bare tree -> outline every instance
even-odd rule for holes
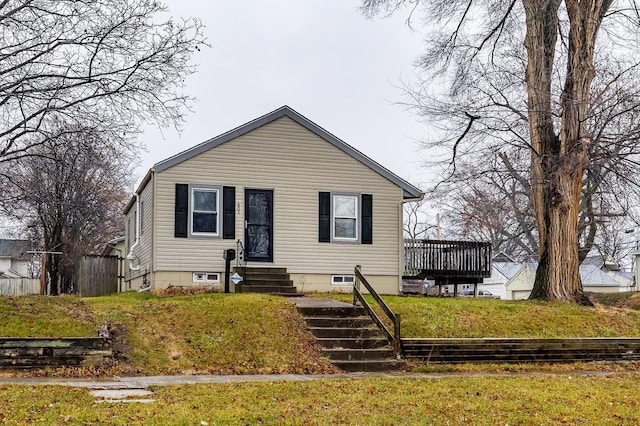
[[[536,251],[537,243],[535,224],[530,203],[527,172],[521,168],[525,162],[525,153],[520,150],[514,150],[507,155],[505,151],[500,151],[491,157],[458,163],[455,175],[448,182],[438,185],[429,192],[428,197],[439,205],[456,235],[479,240],[490,241],[495,251],[507,253],[514,258],[528,257]]]
[[[425,239],[429,237],[436,225],[429,224],[429,219],[426,202],[422,199],[421,201],[406,203],[403,206],[404,219],[403,224],[403,231],[405,238],[414,239]]]
[[[433,25],[428,42],[428,50],[420,62],[426,73],[425,81],[451,81],[449,96],[458,113],[450,117],[458,131],[438,144],[449,148],[449,171],[454,174],[459,163],[467,157],[476,157],[511,147],[525,147],[530,156],[529,176],[539,244],[538,249],[540,260],[532,297],[564,300],[579,303],[589,303],[583,293],[579,275],[579,207],[594,200],[583,190],[584,176],[593,173],[599,186],[603,180],[592,159],[615,147],[621,149],[616,161],[606,162],[601,170],[616,176],[603,182],[613,182],[624,177],[636,159],[637,104],[617,109],[609,106],[622,104],[614,91],[604,91],[612,96],[601,111],[593,107],[592,83],[603,63],[615,65],[611,69],[620,76],[635,70],[639,61],[634,48],[637,44],[638,13],[634,1],[612,2],[608,0],[496,0],[481,2],[470,0],[440,1],[364,0],[363,7],[367,13],[391,13],[407,5],[417,8],[424,7],[427,25]],[[526,88],[526,98],[521,97],[519,87],[523,80]],[[593,124],[599,121],[604,133],[594,132]],[[608,48],[598,51],[595,44],[598,39]],[[591,230],[593,221],[585,219],[584,229]],[[616,125],[621,126],[618,132],[608,133]],[[511,73],[521,79],[507,78]],[[467,91],[471,84],[477,90]]]
[[[50,139],[34,148],[31,155],[18,162],[3,164],[2,182],[6,196],[2,199],[1,206],[5,214],[24,223],[38,247],[46,252],[46,274],[50,283],[50,294],[71,292],[74,265],[81,256],[99,251],[105,242],[121,234],[124,227],[122,212],[127,198],[127,187],[130,183],[131,169],[129,155],[96,132],[89,130],[73,129],[54,139]]]
[[[189,98],[179,92],[186,77],[195,70],[189,62],[191,56],[204,42],[201,25],[197,19],[177,21],[171,20],[162,21],[161,14],[167,10],[159,0],[0,0],[0,153],[0,163],[31,155],[34,147],[58,136],[56,132],[90,128],[103,133],[113,142],[132,144],[136,140],[128,137],[132,132],[136,132],[140,121],[152,121],[161,126],[180,125]],[[71,125],[64,128],[57,126],[60,121]]]
[[[495,250],[509,254],[512,258],[529,258],[537,253],[538,241],[535,225],[535,217],[531,201],[531,188],[528,178],[528,166],[522,148],[499,152],[492,158],[472,163],[463,162],[458,164],[455,180],[432,191],[430,197],[438,200],[438,204],[456,230],[458,235],[491,241]],[[611,158],[600,158],[594,154],[585,174],[579,211],[578,230],[578,251],[580,263],[596,248],[603,255],[608,255],[619,261],[628,253],[619,249],[623,234],[619,231],[635,227],[633,206],[638,204],[638,191],[633,177],[638,171],[619,177],[625,167],[613,167],[616,173],[611,173],[609,169],[623,159],[616,154]]]

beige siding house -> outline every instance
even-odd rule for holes
[[[210,285],[222,287],[224,268],[223,250],[243,247],[248,267],[275,267],[286,268],[299,292],[351,290],[354,266],[358,263],[380,292],[394,294],[400,291],[403,259],[402,226],[402,203],[422,199],[421,191],[285,105],[268,114],[156,164],[147,174],[126,208],[126,288]]]

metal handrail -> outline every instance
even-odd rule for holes
[[[246,266],[246,262],[244,246],[241,240],[239,239],[237,240],[236,257],[236,267],[239,268],[245,268]]]
[[[401,349],[400,326],[401,318],[400,314],[395,314],[383,300],[369,283],[361,272],[361,265],[356,265],[354,270],[356,279],[353,287],[354,294],[353,305],[360,303],[370,315],[374,321],[387,337],[390,342],[392,342],[395,356],[399,357],[401,354]],[[378,304],[392,322],[394,327],[393,334],[373,310],[365,299],[360,289],[361,282],[369,293]]]
[[[246,271],[247,269],[247,265],[244,246],[241,240],[238,238],[236,245],[236,268],[242,268],[242,275],[243,279],[242,283],[236,285],[236,292],[242,292],[242,287],[247,284],[247,275]]]

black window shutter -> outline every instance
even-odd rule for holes
[[[225,186],[223,188],[223,239],[235,239],[235,187]]]
[[[362,210],[361,225],[361,240],[362,244],[372,244],[372,215],[373,217],[372,194],[362,194],[361,197]]]
[[[331,213],[330,192],[319,192],[319,242],[330,242],[330,238],[331,218]]]
[[[176,238],[187,238],[188,232],[188,215],[189,211],[188,204],[188,184],[176,184],[175,197],[175,219],[174,234]]]

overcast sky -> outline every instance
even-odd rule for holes
[[[411,81],[415,74],[413,63],[422,51],[422,34],[412,31],[404,24],[405,14],[401,13],[390,19],[367,20],[358,10],[359,1],[345,0],[279,0],[261,1],[195,0],[165,0],[173,17],[199,17],[206,27],[205,32],[211,47],[195,54],[193,59],[199,66],[198,72],[187,81],[187,92],[199,99],[188,116],[181,136],[171,129],[160,130],[147,126],[141,140],[149,147],[137,172],[140,179],[153,164],[286,104],[400,176],[415,183],[424,180],[420,165],[417,141],[427,135],[428,129],[413,116],[393,103],[401,99],[401,91],[396,86],[402,81]]]

